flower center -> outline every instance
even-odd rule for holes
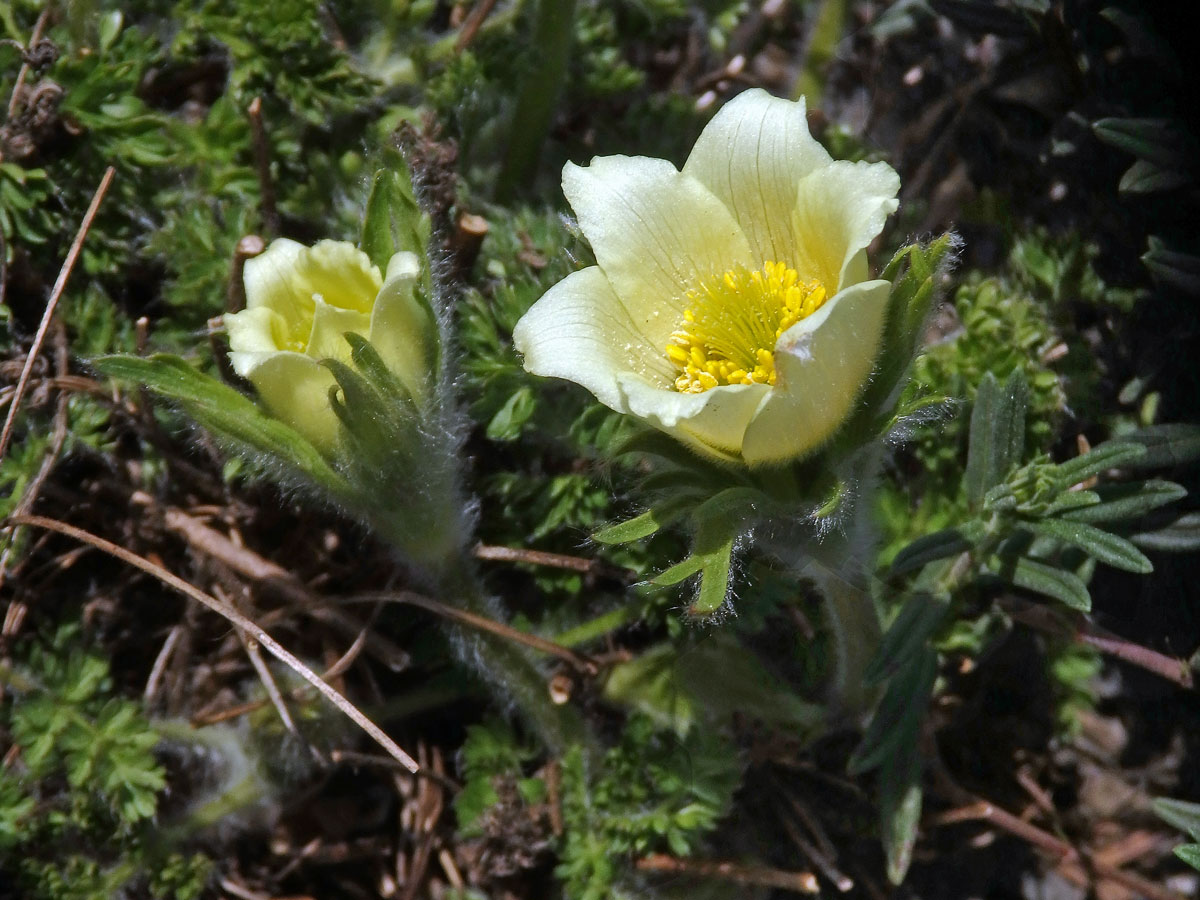
[[[688,305],[684,310],[682,326],[672,334],[665,354],[680,372],[673,385],[680,392],[699,393],[720,385],[776,383],[774,348],[779,337],[795,323],[817,311],[827,299],[825,287],[818,280],[802,281],[797,271],[780,262],[766,261],[761,270],[751,271],[740,265],[686,293]]]
[[[310,295],[302,293],[298,296],[289,316],[283,317],[281,331],[276,334],[276,344],[280,350],[292,351],[304,354],[307,350],[313,327],[317,302],[324,299],[319,293],[314,292]]]

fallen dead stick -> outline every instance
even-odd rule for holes
[[[493,545],[478,544],[473,551],[476,558],[491,561],[522,563],[567,570],[609,578],[627,584],[636,581],[638,576],[634,571],[617,566],[610,565],[599,560],[542,551]]]
[[[435,600],[410,591],[374,592],[339,598],[341,603],[378,602],[389,602],[415,606],[445,618],[479,630],[486,631],[511,641],[523,644],[533,649],[564,660],[577,670],[590,676],[596,675],[601,667],[597,661],[579,654],[560,644],[520,630],[497,621]]]
[[[819,883],[812,872],[795,872],[765,867],[748,866],[731,862],[688,859],[682,859],[661,854],[655,854],[636,860],[635,867],[641,871],[660,872],[722,880],[785,890],[805,894],[819,894]]]
[[[420,765],[373,722],[346,698],[287,650],[257,624],[233,608],[199,589],[160,566],[98,536],[60,521],[40,516],[11,516],[12,523],[53,531],[90,545],[158,579],[163,583],[220,615],[244,631],[275,657],[295,671],[368,734],[388,753],[414,774],[420,770]]]
[[[166,508],[163,512],[163,519],[167,529],[181,536],[194,549],[216,560],[282,598],[299,606],[305,613],[351,637],[357,637],[363,630],[362,624],[335,607],[326,606],[293,574],[249,549],[235,543],[222,533],[177,508]],[[370,653],[393,671],[402,671],[410,665],[410,655],[393,642],[373,631],[368,631],[364,640]],[[286,611],[276,610],[259,617],[260,625],[269,625],[283,617]],[[156,502],[148,495],[137,491],[131,499],[136,503],[147,505]]]
[[[231,569],[298,604],[309,614],[336,623],[340,614],[335,607],[324,605],[333,601],[314,594],[290,572],[248,548],[236,544],[224,535],[178,509],[171,508],[164,510],[164,520],[168,528],[180,534],[194,547],[225,564]],[[480,630],[484,630],[564,660],[581,672],[592,676],[601,669],[597,662],[552,641],[524,632],[483,616],[477,615],[410,591],[366,594],[336,599],[340,603],[356,603],[374,601],[401,603],[421,608],[440,616]],[[262,623],[269,624],[283,614],[278,610],[261,617]],[[137,495],[134,500],[151,501],[148,495]],[[403,651],[391,645],[399,654]]]
[[[0,460],[4,457],[7,450],[21,401],[28,385],[34,364],[44,341],[58,304],[79,256],[85,239],[115,174],[115,170],[111,165],[106,170],[94,194],[64,261],[51,292],[16,386],[0,436]]]
[[[1174,682],[1185,689],[1194,688],[1194,678],[1190,665],[1186,660],[1166,655],[1128,640],[1102,629],[1080,616],[1067,617],[1048,608],[1012,597],[1005,597],[1000,600],[1001,608],[1019,622],[1042,632],[1066,636]]]
[[[1090,874],[1121,885],[1150,900],[1186,900],[1183,896],[1140,876],[1086,854],[1074,846],[1007,811],[987,801],[962,792],[961,799],[971,799],[966,805],[935,816],[931,821],[935,824],[948,824],[967,821],[986,821],[1050,854],[1059,857],[1059,864],[1065,874],[1075,870],[1075,874],[1082,874],[1083,886],[1089,886]]]

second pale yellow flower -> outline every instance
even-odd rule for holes
[[[349,363],[351,348],[344,335],[349,332],[368,338],[384,362],[419,403],[430,391],[438,353],[438,332],[432,310],[416,296],[421,266],[412,252],[397,253],[389,263],[385,278],[364,253],[350,243],[326,240],[310,247],[282,238],[245,265],[246,310],[224,317],[231,347],[230,360],[236,373],[250,380],[272,414],[292,426],[323,451],[330,452],[335,446],[340,423],[330,404],[329,391],[335,384],[333,373],[320,362],[328,357]]]

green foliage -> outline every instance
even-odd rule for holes
[[[0,875],[8,875],[30,898],[96,900],[113,897],[138,885],[149,885],[158,897],[186,900],[199,897],[207,881],[211,862],[202,855],[185,856],[170,849],[159,837],[154,821],[159,793],[166,786],[165,775],[153,752],[161,737],[135,703],[114,694],[107,660],[84,649],[75,627],[62,627],[48,643],[34,642],[24,659],[11,669],[0,669],[11,699],[0,710],[0,722],[21,752],[14,765],[0,772]]]
[[[1001,378],[1018,369],[1024,373],[1029,390],[1031,411],[1021,455],[1047,451],[1065,400],[1057,373],[1043,360],[1059,340],[1043,307],[1022,291],[1014,289],[1002,279],[973,279],[958,290],[953,300],[958,325],[944,340],[928,348],[916,361],[914,383],[929,392],[972,405],[980,384],[989,372]],[[960,475],[968,432],[966,416],[958,415],[923,426],[918,426],[912,435],[910,447],[927,474],[929,493],[951,494]]]
[[[1020,427],[1013,427],[1024,419],[1026,402],[1019,369],[1003,388],[990,375],[984,379],[972,419],[968,471],[973,514],[953,528],[922,537],[901,550],[892,562],[892,576],[939,567],[942,573],[930,576],[938,592],[957,587],[941,560],[959,555],[1010,584],[1054,598],[1074,609],[1090,609],[1086,580],[1095,561],[1144,575],[1152,569],[1150,562],[1132,543],[1113,529],[1130,526],[1140,517],[1185,495],[1181,486],[1157,480],[1106,485],[1096,490],[1078,488],[1105,470],[1134,461],[1147,451],[1133,440],[1106,443],[1077,458],[1057,465],[1039,457],[1024,466],[1017,466]]]
[[[1157,798],[1153,804],[1155,813],[1165,821],[1184,832],[1196,843],[1182,844],[1175,848],[1175,854],[1193,868],[1200,872],[1200,804],[1165,798]]]
[[[484,290],[469,290],[457,309],[457,338],[463,353],[460,363],[471,418],[496,450],[496,462],[480,485],[486,509],[504,510],[503,516],[484,516],[482,539],[495,544],[534,543],[542,549],[575,552],[581,539],[615,516],[614,490],[596,479],[594,469],[583,462],[609,452],[630,432],[631,424],[574,386],[533,377],[524,370],[510,340],[517,321],[548,288],[572,270],[572,259],[588,253],[553,212],[521,208],[511,215],[497,209],[477,267],[493,278]],[[537,575],[541,588],[577,593],[583,583],[577,574],[543,570]],[[634,549],[605,554],[616,563],[641,569],[644,552]],[[510,458],[507,447],[520,440],[523,458]],[[614,466],[611,477],[620,478],[622,470]]]
[[[741,774],[734,750],[713,730],[699,729],[683,742],[659,731],[647,716],[630,717],[619,743],[606,753],[598,771],[591,770],[578,747],[568,752],[562,763],[562,807],[565,831],[558,872],[569,900],[602,900],[613,895],[613,889],[622,877],[621,857],[665,850],[683,857],[693,851],[726,811]]]
[[[502,778],[515,778],[519,794],[525,802],[531,803],[541,799],[545,792],[545,783],[538,777],[524,777],[524,771],[537,755],[535,746],[520,744],[512,730],[500,721],[490,721],[483,724],[470,726],[461,749],[460,770],[464,780],[463,789],[455,795],[454,808],[461,832],[470,835],[477,833],[479,821],[486,811],[501,801],[494,780]]]
[[[1080,730],[1080,713],[1094,709],[1096,701],[1095,682],[1101,671],[1102,661],[1098,650],[1087,645],[1071,641],[1056,641],[1048,649],[1048,664],[1051,683],[1055,696],[1055,708],[1059,729],[1066,735],[1077,735]]]
[[[14,246],[18,243],[30,245],[45,244],[53,232],[55,218],[51,212],[52,206],[53,187],[45,171],[39,168],[27,169],[10,162],[0,162],[0,227],[5,243],[5,263],[11,263]]]
[[[890,562],[892,585],[908,582],[905,597],[866,672],[871,681],[886,681],[886,690],[868,730],[851,761],[852,770],[862,772],[879,766],[882,828],[890,878],[898,884],[910,864],[921,803],[919,748],[921,722],[935,684],[939,649],[966,643],[975,653],[982,649],[980,639],[991,630],[988,616],[967,610],[967,599],[979,589],[1002,584],[1047,597],[1078,613],[1091,610],[1088,582],[1097,562],[1140,574],[1152,572],[1152,564],[1122,531],[1132,532],[1145,515],[1187,494],[1178,484],[1156,480],[1097,483],[1101,474],[1135,466],[1150,453],[1134,436],[1100,445],[1076,458],[1055,465],[1040,453],[1022,465],[1027,450],[1026,425],[1032,412],[1032,392],[1019,366],[1002,383],[990,371],[980,380],[971,416],[959,511],[949,527],[926,533],[903,546]],[[1063,642],[1050,661],[1052,679],[1057,687],[1060,723],[1069,730],[1078,709],[1092,702],[1088,682],[1098,666],[1095,653],[1070,643],[1070,632],[1064,629]],[[1185,460],[1196,455],[1194,429],[1175,427],[1165,434],[1150,432],[1157,458]]]
[[[335,26],[318,0],[288,0],[263,5],[242,0],[209,0],[198,7],[188,2],[179,4],[186,21],[172,47],[180,57],[199,57],[216,47],[228,54],[231,65],[228,87],[231,100],[244,110],[256,96],[273,107],[281,122],[291,117],[311,126],[328,130],[340,118],[357,112],[373,95],[372,81],[354,68],[347,54],[333,45],[331,30]]]
[[[562,161],[617,151],[682,159],[706,117],[695,96],[728,58],[806,34],[805,85],[819,89],[822,60],[838,43],[847,4],[830,2],[802,25],[794,9],[764,19],[746,0],[577,0],[573,23],[555,36],[558,62],[539,86],[536,20],[555,0],[499,3],[463,52],[445,19],[477,4],[359,0],[352,3],[142,0],[131,4],[75,4],[49,21],[60,58],[30,76],[55,96],[53,132],[0,148],[0,215],[13,309],[0,309],[3,332],[14,346],[26,336],[104,166],[119,170],[60,311],[76,358],[133,352],[134,319],[150,316],[152,347],[172,354],[102,359],[97,369],[145,383],[288,485],[317,480],[333,495],[350,491],[340,470],[236,391],[196,371],[210,363],[202,326],[227,305],[233,246],[245,234],[356,238],[381,268],[394,251],[427,246],[432,224],[392,153],[375,154],[391,124],[430,116],[461,152],[443,201],[486,214],[490,227],[477,265],[434,284],[428,264],[425,296],[445,299],[463,375],[453,383],[468,408],[483,542],[556,551],[599,558],[654,581],[620,593],[610,577],[526,566],[496,575],[497,586],[534,580],[528,630],[576,644],[608,639],[633,657],[610,668],[603,688],[617,746],[564,758],[559,872],[569,898],[616,897],[632,855],[696,853],[729,804],[739,776],[738,751],[724,731],[735,715],[795,738],[825,727],[825,708],[811,705],[746,636],[764,640],[768,616],[800,600],[796,578],[768,568],[747,536],[761,519],[812,514],[804,538],[841,523],[859,475],[833,464],[895,428],[913,436],[881,505],[888,531],[885,604],[891,625],[866,675],[882,702],[852,762],[856,775],[873,774],[889,877],[898,882],[911,861],[922,804],[920,751],[942,653],[978,654],[1009,621],[993,595],[1031,592],[1048,597],[1064,624],[1081,620],[1098,563],[1145,574],[1150,551],[1200,547],[1200,515],[1163,512],[1183,491],[1152,473],[1196,456],[1198,433],[1185,427],[1150,428],[1058,465],[1050,462],[1064,408],[1117,434],[1153,420],[1153,404],[1114,414],[1079,322],[1126,317],[1142,295],[1103,282],[1093,239],[1032,230],[1017,236],[1003,273],[966,272],[954,298],[957,321],[915,364],[918,386],[893,403],[955,246],[947,239],[901,252],[884,273],[894,281],[887,348],[857,417],[818,460],[743,485],[698,464],[660,435],[643,436],[576,386],[528,376],[510,344],[514,323],[547,288],[591,259],[549,197]],[[133,703],[115,695],[102,659],[69,634],[1,673],[9,688],[0,726],[22,749],[0,776],[0,879],[31,897],[199,896],[212,863],[168,849],[153,829],[163,769],[153,750],[156,732]],[[457,809],[460,836],[477,836],[511,792],[531,811],[547,801],[543,748],[499,723],[466,721]],[[385,498],[423,462],[413,435],[371,412],[383,396],[408,413],[412,407],[357,343],[354,370],[338,367],[338,410],[370,439],[358,454]],[[1133,205],[1195,183],[1174,121],[1157,109],[1138,120],[1116,111],[1089,133],[1127,157],[1121,200]],[[11,512],[40,468],[52,434],[51,404],[27,401],[14,443],[0,465],[0,514]],[[1064,730],[1089,701],[1095,651],[1051,637],[1044,646]],[[1194,288],[1197,270],[1186,235],[1169,222],[1144,245],[1146,267],[1165,284]],[[687,627],[666,584],[703,576],[693,611],[706,614],[724,606],[741,565],[740,618],[715,637]],[[114,452],[105,405],[77,394],[69,402],[67,452]],[[485,206],[511,135],[529,135],[525,155],[544,164],[514,187],[525,206]],[[243,767],[241,801],[224,795],[188,815],[214,822],[262,796],[258,773]],[[785,662],[824,686],[829,639],[821,634]],[[24,0],[0,10],[0,32],[24,41],[42,5]],[[8,97],[20,56],[0,45],[0,96]],[[861,139],[830,129],[840,157],[862,157]],[[261,97],[266,148],[257,146],[246,107]],[[254,733],[279,738],[274,710],[264,707]],[[1006,9],[981,26],[1030,30]],[[136,463],[145,474],[163,469],[148,443]],[[943,397],[960,404],[959,415],[928,421]],[[531,82],[542,103],[522,105],[514,86]],[[277,754],[264,768],[288,769],[292,760]],[[266,149],[267,179],[259,178],[257,150]],[[987,4],[948,4],[966,16]]]
[[[191,418],[217,435],[235,452],[264,463],[283,478],[301,479],[306,483],[319,486],[335,495],[347,495],[351,490],[310,443],[293,429],[266,414],[251,400],[231,387],[201,373],[183,359],[165,354],[159,354],[145,359],[128,356],[104,357],[93,362],[97,370],[112,377],[143,385],[155,393],[179,405]]]
[[[635,713],[628,721],[618,743],[595,765],[586,760],[582,748],[572,747],[562,760],[561,789],[564,828],[557,871],[571,900],[605,899],[626,872],[622,857],[662,851],[685,855],[694,850],[725,812],[740,778],[740,766],[733,748],[711,728],[697,729],[683,740],[657,726],[650,717]],[[542,776],[525,774],[538,755],[536,747],[523,742],[503,723],[492,721],[470,727],[459,760],[465,784],[454,800],[460,831],[475,836],[489,811],[503,801],[497,786],[514,783],[521,802],[530,808],[544,802],[548,792]]]
[[[685,739],[695,730],[720,729],[735,716],[744,716],[801,736],[817,732],[827,719],[823,708],[803,701],[790,686],[774,675],[755,654],[728,633],[719,632],[695,641],[679,638],[650,647],[634,659],[614,666],[605,679],[604,692],[606,699],[625,706],[652,720],[659,728],[670,729]]]
[[[150,752],[159,739],[133,703],[110,697],[112,688],[107,661],[98,656],[88,655],[73,645],[76,635],[72,629],[62,629],[49,647],[35,644],[20,677],[36,689],[11,711],[11,727],[15,743],[22,748],[22,759],[32,779],[43,779],[62,772],[73,789],[89,788],[105,798],[118,818],[131,824],[154,814],[156,793],[164,786],[164,776]]]

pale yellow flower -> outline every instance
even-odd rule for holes
[[[576,381],[613,409],[637,416],[707,455],[754,465],[781,463],[818,449],[847,417],[871,373],[882,335],[890,283],[869,278],[865,249],[897,206],[898,176],[887,164],[833,160],[808,131],[804,102],[784,101],[751,89],[728,103],[704,129],[681,172],[664,160],[641,157],[597,157],[587,167],[565,166],[562,186],[599,265],[575,272],[549,290],[518,323],[513,338],[529,372]]]
[[[335,384],[332,372],[319,361],[329,357],[349,364],[351,348],[344,336],[348,331],[367,338],[389,368],[417,400],[428,395],[437,353],[437,329],[432,313],[414,294],[421,270],[415,253],[399,252],[389,262],[385,279],[365,254],[350,243],[325,240],[310,248],[290,240],[278,239],[261,255],[245,262],[246,310],[224,317],[231,349],[229,356],[235,372],[251,381],[271,414],[291,425],[318,447],[326,451],[335,446],[339,422],[330,404],[329,391]]]

